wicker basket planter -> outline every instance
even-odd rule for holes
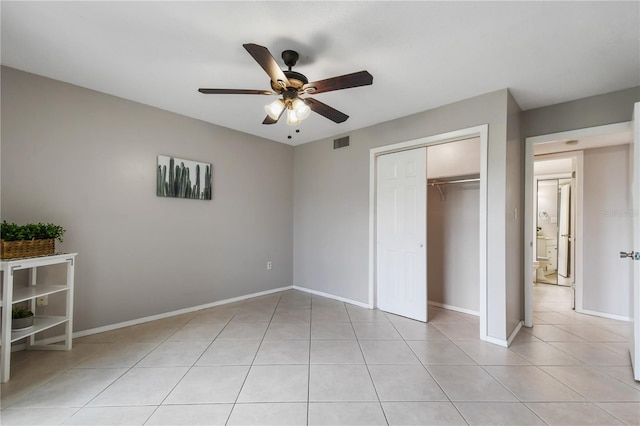
[[[47,255],[54,254],[55,252],[55,239],[35,239],[31,240],[9,241],[0,240],[1,245],[0,248],[0,259],[9,259]]]

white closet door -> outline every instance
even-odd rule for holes
[[[377,306],[381,310],[425,322],[427,317],[426,222],[427,196],[426,147],[382,155],[377,160],[376,227],[377,259]]]

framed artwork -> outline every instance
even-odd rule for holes
[[[212,164],[183,159],[161,155],[157,155],[157,196],[206,200],[212,200]]]

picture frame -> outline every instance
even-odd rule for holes
[[[212,200],[212,164],[170,156],[162,155],[157,155],[157,182],[156,195],[160,197],[185,198],[191,199],[208,200]]]

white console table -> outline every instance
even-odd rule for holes
[[[0,382],[6,383],[10,378],[11,343],[27,338],[26,344],[28,349],[47,350],[71,350],[72,344],[73,297],[75,258],[78,253],[69,253],[44,256],[4,260],[0,261],[0,271],[2,271],[2,294],[0,298],[0,307],[2,307],[0,351]],[[65,293],[66,297],[65,314],[58,316],[42,316],[37,314],[36,299],[55,293]],[[22,330],[12,331],[11,327],[12,317],[12,305],[26,301],[35,315],[33,327]],[[37,271],[39,267],[43,267],[67,263],[66,272],[66,281],[62,282],[46,283],[37,283]],[[37,340],[35,334],[61,324],[66,325],[63,343],[46,344]],[[14,271],[29,269],[29,283],[25,286],[14,286]]]

